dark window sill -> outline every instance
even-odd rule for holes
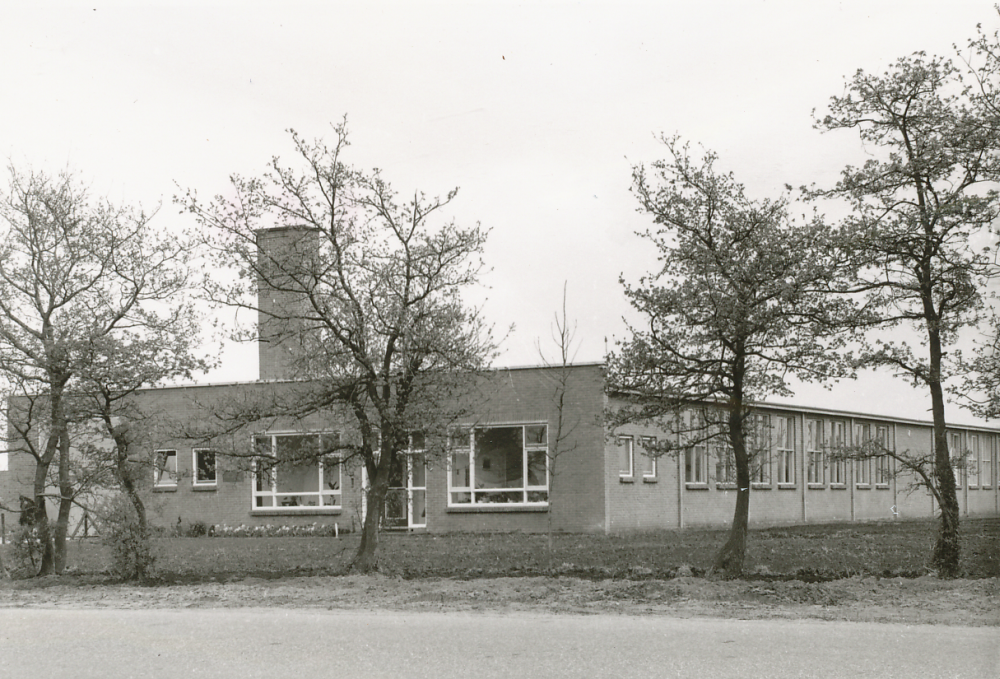
[[[631,476],[620,476],[619,478],[619,482],[625,484],[629,484],[634,483],[634,478]]]
[[[548,506],[532,505],[514,505],[499,503],[490,505],[450,506],[446,508],[446,513],[507,513],[530,512],[548,512]]]
[[[162,485],[152,487],[152,492],[157,493],[169,493],[177,491],[177,485],[169,485],[171,486],[163,485]]]
[[[300,515],[339,515],[343,512],[342,508],[328,507],[293,506],[294,507],[272,508],[255,508],[250,511],[252,516],[277,516]]]
[[[708,483],[685,483],[685,490],[694,490],[699,491],[703,490],[705,491],[709,490]]]
[[[783,484],[779,483],[778,485],[778,489],[781,490],[796,490],[797,486],[794,484]]]
[[[197,484],[199,485],[192,484],[192,491],[197,492],[215,492],[218,488],[217,484]]]
[[[643,477],[643,483],[650,483],[654,484],[658,482],[658,479],[655,477]]]

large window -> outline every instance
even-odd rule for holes
[[[335,433],[291,433],[258,435],[254,439],[256,456],[254,472],[253,507],[294,511],[298,508],[307,507],[339,508],[341,504],[341,467],[339,458],[336,453],[338,438]]]
[[[154,452],[154,485],[158,487],[176,487],[178,475],[177,456],[176,450],[159,450]]]
[[[194,472],[193,485],[198,486],[215,486],[217,483],[216,460],[216,455],[214,451],[202,449],[195,449],[193,452],[193,468]]]
[[[776,418],[777,427],[776,436],[776,453],[778,465],[778,485],[794,485],[796,481],[795,467],[794,426],[794,418],[787,416],[780,416]]]
[[[449,506],[510,504],[529,505],[545,505],[548,501],[548,462],[547,427],[543,424],[486,427],[458,430],[450,437]]]
[[[817,419],[805,419],[807,474],[807,482],[811,485],[825,485],[824,432],[824,421]]]

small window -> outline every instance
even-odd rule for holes
[[[758,486],[771,486],[771,439],[770,420],[768,415],[754,414],[752,420],[750,432],[747,438],[748,452],[750,456],[750,470],[752,483]]]
[[[656,437],[645,436],[640,438],[640,442],[643,450],[641,455],[642,473],[644,478],[655,478],[657,474],[657,460],[655,456],[656,444]]]
[[[688,486],[698,486],[707,484],[708,456],[707,447],[703,444],[698,444],[690,447],[685,450],[685,481]]]
[[[960,462],[965,454],[961,433],[957,432],[952,432],[948,434],[948,452],[952,463],[953,473],[955,478],[956,490],[962,490],[964,481]]]
[[[825,485],[825,459],[824,448],[825,444],[824,435],[824,421],[816,419],[806,419],[805,423],[806,431],[806,447],[807,481],[810,486],[820,486]]]
[[[632,478],[634,471],[634,442],[632,436],[620,436],[618,440],[619,469],[620,477],[625,478]]]
[[[831,422],[831,434],[830,447],[836,458],[831,461],[829,466],[830,474],[830,482],[831,486],[843,487],[847,484],[846,477],[847,472],[845,459],[836,456],[843,455],[846,445],[846,423],[839,421]]]
[[[714,446],[716,461],[716,472],[715,479],[717,484],[722,485],[735,485],[737,480],[736,478],[735,459],[733,448],[726,443],[718,443]]]
[[[162,450],[155,451],[154,476],[154,485],[159,487],[172,486],[177,486],[177,454],[175,450]]]
[[[194,472],[193,485],[198,486],[209,486],[216,485],[217,481],[216,462],[216,454],[214,451],[205,449],[195,449],[193,452],[193,466]]]
[[[979,486],[980,468],[980,438],[978,434],[967,434],[968,443],[965,460],[966,476],[968,480],[968,484],[970,488],[976,488]]]
[[[855,486],[861,488],[866,488],[870,487],[871,481],[871,461],[867,456],[860,459],[855,460]],[[859,449],[870,444],[870,427],[866,424],[854,424],[854,437],[853,446]]]
[[[786,486],[794,485],[796,481],[794,437],[795,430],[793,417],[785,416],[777,416],[776,449],[778,468],[778,484]]]
[[[883,488],[888,488],[890,483],[891,475],[891,463],[890,456],[886,454],[880,454],[875,457],[874,463],[875,465],[875,479],[876,487]],[[888,427],[882,426],[876,426],[875,443],[879,451],[886,451],[890,450],[889,443],[889,432]]]

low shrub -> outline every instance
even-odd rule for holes
[[[152,574],[155,558],[152,552],[150,528],[141,524],[137,511],[125,495],[118,495],[107,502],[100,513],[99,528],[105,544],[109,547],[111,554],[111,571],[114,576],[127,581],[148,579]]]

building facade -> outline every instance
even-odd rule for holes
[[[385,511],[385,528],[420,531],[521,531],[616,532],[724,525],[731,521],[735,502],[735,471],[726,445],[691,445],[675,456],[650,456],[655,442],[678,435],[652,426],[628,425],[612,432],[607,416],[619,403],[608,390],[600,363],[566,367],[505,368],[469,377],[477,397],[473,413],[433,441],[420,431],[411,433],[407,452],[393,471]],[[296,299],[259,286],[259,307],[264,313],[259,344],[260,382],[162,388],[140,393],[143,410],[159,414],[163,427],[151,429],[141,454],[149,465],[147,496],[151,520],[166,527],[197,522],[218,526],[330,523],[345,531],[359,528],[366,511],[366,475],[357,461],[344,457],[341,443],[357,439],[350,414],[333,409],[293,420],[276,418],[240,428],[226,447],[191,434],[223,404],[243,401],[266,389],[279,399],[302,384],[288,380],[295,335],[273,317],[293,318]],[[897,474],[896,462],[888,455],[860,461],[836,459],[834,451],[873,442],[893,451],[931,452],[932,430],[930,422],[814,408],[761,404],[754,410],[760,443],[753,470],[750,512],[751,525],[931,517],[937,512],[931,495],[923,488],[911,492],[912,476]],[[984,427],[956,427],[949,430],[949,450],[965,457],[957,472],[959,502],[964,516],[1000,515],[1000,429]],[[35,461],[16,447],[0,459],[0,504],[14,509],[20,496],[31,496]],[[275,228],[258,234],[258,246],[276,260],[299,257],[315,248],[310,232]],[[561,413],[556,396],[560,384],[566,384]]]

